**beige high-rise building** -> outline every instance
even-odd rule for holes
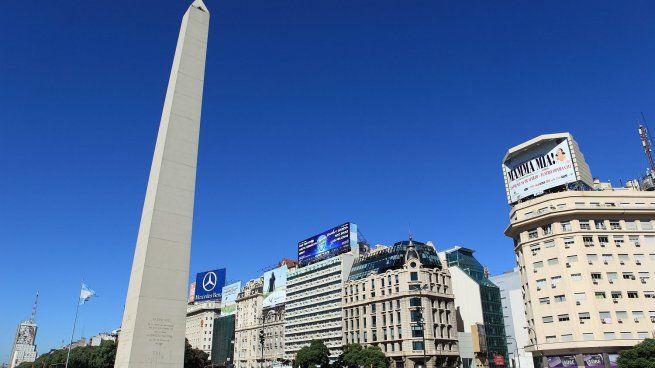
[[[391,368],[456,367],[459,359],[455,308],[450,275],[447,269],[443,267],[433,246],[410,240],[396,243],[393,247],[379,246],[367,254],[359,257],[354,263],[349,277],[343,288],[343,343],[378,346],[392,362]]]
[[[220,318],[220,312],[221,304],[217,301],[205,301],[187,306],[186,322],[185,329],[185,336],[191,346],[194,348],[202,350],[208,354],[210,359],[212,350],[214,325],[216,319]]]
[[[248,281],[243,289],[239,294],[236,301],[235,328],[234,361],[237,368],[258,368],[261,355],[260,350],[259,334],[262,328],[263,277]]]
[[[512,172],[508,187],[508,197],[514,198],[512,191],[522,185],[524,194],[532,190],[534,194],[515,201],[511,200],[510,223],[504,234],[514,239],[514,248],[519,269],[530,343],[525,349],[546,366],[557,361],[571,363],[581,367],[607,364],[616,359],[616,354],[648,337],[652,337],[655,329],[655,228],[655,192],[639,190],[637,183],[629,182],[625,188],[613,188],[610,184],[589,183],[581,169],[585,169],[584,159],[568,133],[542,136],[511,149],[506,156],[505,162],[519,155],[531,155],[530,160],[543,160],[547,167],[516,162],[511,167],[521,167],[522,172]],[[572,160],[575,171],[574,180],[557,186],[549,186],[550,174],[567,175],[565,170],[548,168],[548,157],[561,161]],[[564,143],[569,142],[570,151],[549,156],[548,147]],[[544,156],[531,154],[536,147]],[[533,177],[538,183],[529,184]]]

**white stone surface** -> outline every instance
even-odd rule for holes
[[[184,363],[185,322],[194,200],[198,144],[209,19],[209,12],[201,0],[196,0],[188,9],[183,18],[174,58],[155,148],[137,240],[121,329],[115,367],[120,368],[134,367],[181,368]]]

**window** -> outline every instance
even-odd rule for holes
[[[528,239],[534,239],[538,237],[538,233],[537,229],[532,229],[528,231]]]
[[[541,287],[545,286],[546,282],[546,279],[540,279],[536,280],[536,285],[537,287]]]
[[[531,250],[534,254],[535,253],[540,250],[540,243],[536,243],[531,245],[530,246]]]
[[[635,278],[634,274],[631,272],[623,272],[622,277],[622,278],[627,280],[631,279],[634,280]]]
[[[551,316],[543,316],[542,318],[542,322],[545,323],[552,323],[553,321],[553,317]]]
[[[606,263],[607,263],[613,260],[613,255],[611,254],[604,254],[602,255],[603,259],[603,262]]]
[[[574,263],[578,261],[578,257],[577,255],[573,255],[571,256],[567,256],[567,262],[570,263]]]
[[[557,285],[561,280],[561,276],[553,276],[555,277],[551,277],[551,284],[553,285]]]
[[[606,295],[605,292],[595,292],[595,295],[596,299],[606,299]]]
[[[571,274],[571,277],[572,281],[581,281],[582,279],[581,273],[574,273],[576,274]]]
[[[637,230],[637,225],[635,221],[625,221],[627,231],[628,230]]]
[[[629,261],[629,258],[628,254],[619,254],[618,257],[619,260],[622,265]]]
[[[610,312],[599,312],[599,317],[603,324],[611,324],[612,322],[611,316]]]
[[[553,248],[555,245],[555,241],[553,240],[549,240],[544,242],[544,247],[547,248]]]
[[[632,333],[630,332],[621,332],[620,335],[621,339],[631,339],[632,337]]]
[[[423,350],[424,348],[423,342],[421,341],[414,341],[413,340],[412,345],[413,350]]]
[[[563,232],[568,232],[572,231],[572,229],[570,221],[566,221],[561,223],[561,228]]]
[[[573,340],[572,335],[573,334],[563,334],[565,335],[561,335],[561,340],[564,342],[569,342]]]
[[[558,321],[561,322],[569,321],[570,319],[568,314],[560,314],[562,315],[558,315]]]
[[[579,292],[574,294],[576,301],[581,301],[586,300],[586,293],[584,292]]]
[[[410,306],[415,307],[420,307],[421,305],[421,298],[415,297],[410,299]]]
[[[551,336],[546,336],[546,342],[548,343],[552,343],[556,342],[556,336],[550,335]]]
[[[615,333],[613,332],[604,332],[604,339],[607,340],[611,340],[615,339]]]
[[[419,310],[412,310],[410,313],[411,318],[411,322],[421,322],[422,318],[421,314]]]
[[[592,333],[584,333],[582,334],[583,340],[587,341],[595,339],[594,338],[594,334]]]
[[[610,229],[613,230],[621,230],[621,226],[620,221],[616,220],[610,220]]]
[[[627,312],[625,311],[616,311],[616,314],[617,320],[620,324],[623,321],[627,320]]]
[[[537,262],[533,262],[533,267],[534,269],[543,268],[543,261],[539,261]]]
[[[601,273],[593,272],[591,274],[591,279],[595,281],[600,280],[602,279],[602,275]]]
[[[597,261],[598,257],[596,254],[587,254],[587,259],[589,264],[591,265],[595,263]]]
[[[412,325],[411,327],[412,333],[412,337],[423,337],[424,333],[423,332],[423,327],[420,325]]]
[[[651,221],[646,221],[642,220],[640,221],[642,230],[653,230],[653,226]]]
[[[540,305],[541,304],[550,304],[550,298],[548,297],[541,297],[543,298],[539,298]]]
[[[612,291],[611,294],[611,298],[613,299],[617,299],[622,298],[622,292],[620,291]]]
[[[606,228],[603,220],[594,220],[594,224],[596,229],[599,230],[606,230]]]
[[[587,247],[595,246],[594,245],[593,236],[583,236],[583,244]]]
[[[613,240],[616,247],[621,247],[624,243],[624,237],[615,235],[614,237],[613,235]],[[606,236],[605,237],[605,243],[608,243],[608,240]],[[600,237],[599,238],[600,240]]]
[[[634,258],[635,262],[637,265],[641,264],[645,261],[645,257],[644,254],[634,254]]]
[[[549,266],[558,265],[558,258],[550,258],[552,259],[548,259],[548,261],[547,261]]]
[[[631,245],[636,246],[640,245],[639,240],[639,236],[637,235],[629,235],[628,238]]]
[[[572,237],[566,237],[562,240],[564,240],[564,244],[565,248],[569,248],[570,246],[574,244],[574,238]]]
[[[615,272],[607,272],[607,276],[608,280],[613,282],[614,281],[618,279],[618,274]]]
[[[628,298],[635,299],[639,297],[637,291],[628,291],[627,294]]]
[[[638,275],[640,279],[642,282],[647,281],[650,277],[650,276],[649,272],[639,272]]]
[[[410,280],[413,281],[418,281],[418,272],[411,272],[410,275]]]
[[[588,312],[580,312],[582,313],[578,313],[580,321],[581,320],[590,320],[590,313]]]
[[[558,295],[554,296],[554,301],[557,302],[562,302],[566,301],[566,299],[565,295]]]
[[[649,333],[647,332],[637,332],[638,338],[642,339],[649,338]]]
[[[579,220],[579,225],[581,230],[591,230],[590,221],[588,220]]]
[[[544,235],[548,235],[552,234],[552,229],[550,224],[542,227],[542,230]]]
[[[635,321],[635,322],[639,321],[644,318],[644,312],[642,311],[633,311],[632,314]]]

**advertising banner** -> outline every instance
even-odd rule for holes
[[[601,354],[585,354],[584,356],[583,354],[583,359],[585,368],[605,368],[604,362]]]
[[[188,298],[188,303],[191,304],[195,301],[195,294],[196,282],[193,282],[190,284]]]
[[[302,266],[312,262],[329,258],[349,251],[353,245],[357,246],[357,236],[356,225],[349,222],[333,228],[304,240],[298,243],[298,261]]]
[[[263,303],[263,308],[268,308],[285,303],[286,297],[286,288],[287,264],[269,271],[265,272],[264,276]]]
[[[554,187],[573,182],[578,180],[572,158],[568,140],[565,139],[559,143],[546,144],[530,150],[504,163],[503,167],[510,204],[528,196],[541,194],[546,190]]]
[[[195,300],[196,302],[200,301],[219,300],[221,299],[222,288],[225,284],[226,272],[225,268],[198,273],[196,277]]]
[[[574,367],[572,368],[578,367],[574,356],[547,356],[548,362],[548,368],[562,368]]]
[[[236,310],[236,300],[241,289],[241,281],[224,286],[222,289],[221,316],[225,316],[235,314]]]

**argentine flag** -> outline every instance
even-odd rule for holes
[[[79,300],[79,305],[83,305],[86,301],[90,300],[92,297],[96,295],[96,294],[93,290],[89,289],[87,285],[83,283],[82,284]]]

